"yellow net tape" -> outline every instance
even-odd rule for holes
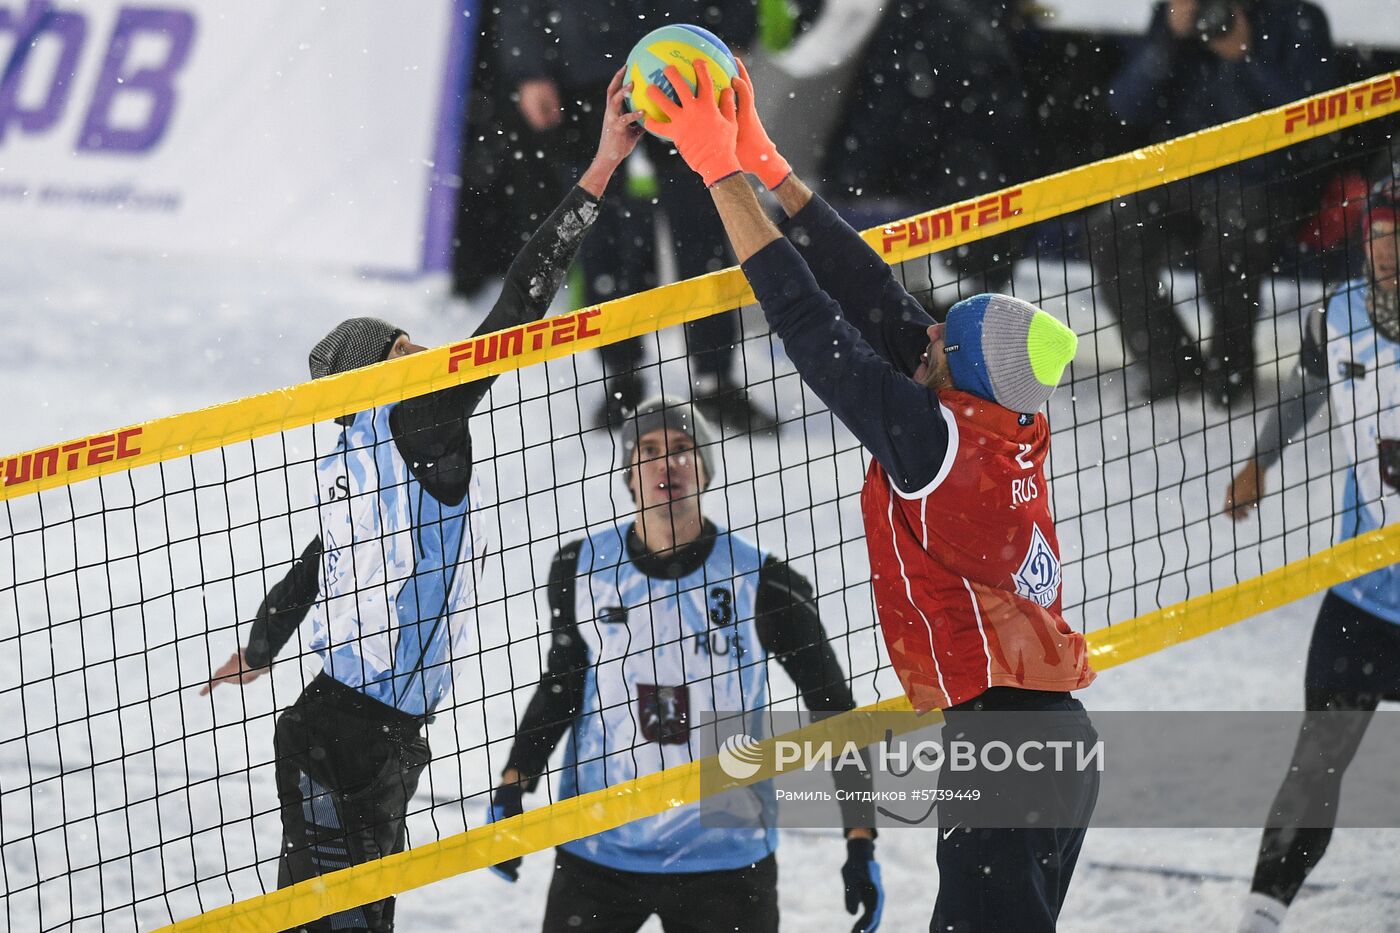
[[[735,308],[754,301],[741,271],[731,268],[549,319],[328,378],[21,453],[0,459],[0,500],[187,455],[344,415],[553,359]],[[1246,159],[1400,111],[1400,75],[1397,71],[1219,126],[915,216],[862,234],[891,263],[901,262]]]

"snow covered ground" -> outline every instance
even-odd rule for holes
[[[307,459],[331,442],[332,431],[318,427],[173,465],[0,506],[0,826],[7,929],[144,929],[257,893],[275,883],[276,821],[271,771],[271,714],[295,696],[313,663],[280,662],[271,679],[197,700],[193,689],[234,647],[261,594],[263,563],[285,561],[315,531],[309,503]],[[0,372],[4,372],[3,453],[11,452],[301,381],[308,348],[337,320],[361,313],[387,317],[430,346],[467,334],[486,308],[443,301],[441,283],[370,282],[353,275],[205,261],[59,254],[47,245],[14,244],[0,260]],[[1075,622],[1091,629],[1231,582],[1331,541],[1326,438],[1290,450],[1283,470],[1310,483],[1309,509],[1284,512],[1277,498],[1244,527],[1215,517],[1231,462],[1249,448],[1249,417],[1228,419],[1195,403],[1128,408],[1122,381],[1096,376],[1121,364],[1116,329],[1092,318],[1085,269],[1019,268],[1016,287],[1085,333],[1072,391],[1055,397],[1054,495],[1066,565],[1066,603]],[[493,393],[494,414],[473,422],[496,546],[481,624],[481,654],[458,681],[454,708],[429,729],[437,760],[423,784],[410,834],[420,841],[476,825],[517,711],[532,691],[539,666],[537,586],[560,536],[627,511],[626,495],[610,473],[615,448],[605,432],[577,433],[601,392],[592,353],[501,379]],[[872,626],[856,499],[864,466],[850,439],[803,391],[781,353],[759,338],[744,347],[751,381],[776,374],[771,402],[789,419],[779,442],[732,439],[725,446],[722,493],[710,493],[707,509],[792,559],[817,584],[826,621],[863,703],[896,693]],[[1091,831],[1063,918],[1065,931],[1230,929],[1238,917],[1259,834],[1253,830]],[[1105,674],[1082,696],[1090,709],[1296,709],[1316,597]],[[1394,929],[1400,831],[1342,831],[1294,909],[1290,929]],[[485,872],[447,880],[399,899],[400,929],[525,930],[537,927],[549,878],[549,856],[529,856],[514,888]],[[847,929],[838,874],[844,851],[836,832],[784,831],[779,856],[785,930]],[[877,845],[889,896],[884,930],[924,930],[937,887],[931,832],[889,830]],[[1270,292],[1284,314],[1261,325],[1260,343],[1286,354],[1295,343],[1298,296],[1281,283]],[[96,506],[99,489],[115,506],[156,492],[185,490],[160,503],[128,510],[130,529],[65,518]],[[651,382],[684,394],[685,370],[678,335],[664,334]],[[105,553],[116,571],[107,579],[61,569]],[[144,585],[167,594],[134,612],[111,608]],[[279,458],[304,462],[261,478],[219,483]],[[28,580],[48,568],[51,586],[14,586],[9,575]],[[794,691],[774,666],[776,696]]]

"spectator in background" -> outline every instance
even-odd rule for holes
[[[997,190],[1022,176],[1021,152],[1028,148],[1026,94],[1008,33],[1006,3],[965,0],[903,0],[889,5],[865,52],[849,103],[827,155],[825,173],[833,203],[856,226],[876,225],[912,213]],[[1013,234],[968,243],[945,254],[958,276],[957,293],[937,303],[941,320],[950,304],[978,293],[1007,291],[1011,278]],[[874,213],[866,208],[875,199]]]
[[[1092,258],[1104,302],[1120,318],[1129,355],[1147,363],[1149,397],[1165,398],[1203,379],[1210,399],[1228,408],[1253,385],[1253,339],[1262,277],[1271,260],[1271,226],[1289,213],[1281,204],[1287,193],[1265,186],[1289,153],[1242,162],[1203,176],[1106,203],[1088,216]],[[1125,127],[1143,132],[1143,142],[1158,142],[1274,107],[1329,87],[1335,82],[1328,22],[1321,9],[1305,0],[1172,0],[1156,4],[1146,38],[1130,54],[1109,88],[1108,107]],[[1161,271],[1170,263],[1169,244],[1174,232],[1195,257],[1201,295],[1212,305],[1215,339],[1204,360],[1174,309],[1170,287]]]
[[[522,0],[501,8],[501,62],[509,85],[517,89],[519,109],[532,130],[547,134],[542,143],[561,176],[572,179],[591,156],[603,117],[596,104],[613,73],[644,34],[667,23],[697,24],[715,33],[734,50],[751,44],[757,31],[756,0]],[[645,201],[609,198],[578,258],[584,273],[585,303],[593,304],[639,291],[656,284],[652,229]],[[704,274],[731,265],[723,232],[705,190],[665,143],[647,136],[648,155],[656,171],[657,207],[669,217],[677,271],[682,279]],[[730,430],[771,429],[774,419],[754,408],[733,371],[738,329],[737,313],[725,313],[686,324],[693,397],[708,417]],[[607,394],[596,421],[617,426],[642,398],[643,342],[634,339],[602,347]]]
[[[500,72],[499,8],[486,3],[477,9],[476,25],[478,36],[472,71],[464,103],[466,111],[461,141],[460,184],[456,215],[452,275],[453,293],[467,299],[476,294],[492,279],[505,276],[516,252],[564,194],[560,178],[525,160],[512,157],[512,153],[522,148],[521,136],[532,135],[512,100],[514,87],[507,88]],[[519,231],[519,236],[503,236],[503,231]]]

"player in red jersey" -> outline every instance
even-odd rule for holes
[[[1039,413],[1073,355],[1077,339],[1068,328],[1044,312],[1008,295],[980,295],[954,305],[945,324],[935,323],[862,238],[794,176],[759,122],[746,73],[716,101],[709,79],[699,62],[700,86],[693,96],[675,74],[680,103],[648,90],[672,121],[667,127],[680,154],[708,185],[733,247],[773,330],[805,381],[873,455],[862,498],[877,610],[893,666],[916,710],[943,709],[953,736],[984,739],[980,711],[1055,712],[1059,737],[1093,743],[1097,737],[1081,704],[1068,693],[1092,682],[1084,639],[1061,617],[1060,562],[1043,466],[1050,442],[1046,419]],[[1070,792],[1067,823],[1026,828],[975,829],[945,822],[938,846],[940,885],[931,931],[1053,931],[1097,794],[1097,773],[1046,786],[1048,793]],[[787,212],[786,237],[765,215],[745,177],[746,171],[759,176]]]

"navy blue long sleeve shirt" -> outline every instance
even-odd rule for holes
[[[949,427],[935,391],[917,383],[911,378],[929,341],[925,331],[934,321],[899,283],[883,259],[820,198],[814,195],[810,203],[783,225],[788,237],[769,244],[741,265],[774,333],[778,335],[802,378],[882,466],[899,490],[910,494],[926,487],[937,475],[948,453]]]

